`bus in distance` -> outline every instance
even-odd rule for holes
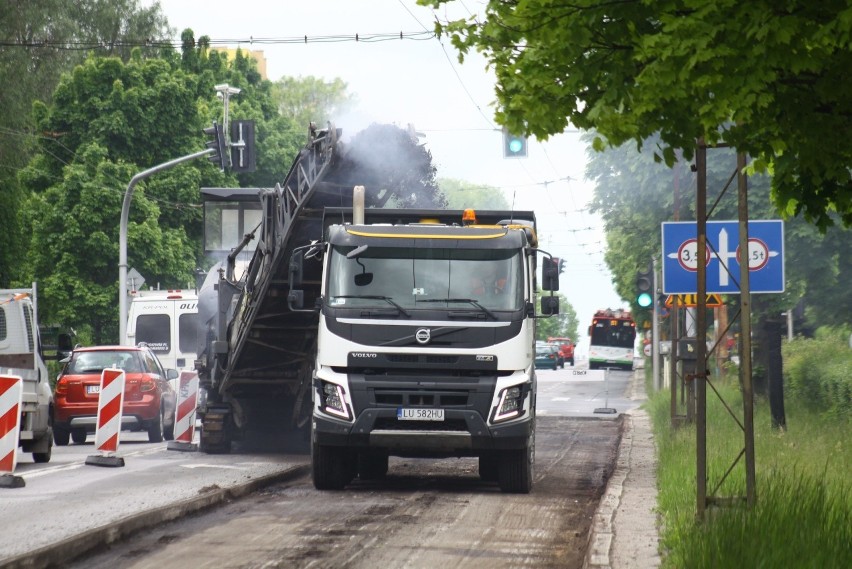
[[[635,338],[636,340],[636,330],[635,323],[629,311],[605,309],[596,312],[589,330],[590,341],[589,362],[589,369],[619,368],[627,370],[633,370]]]

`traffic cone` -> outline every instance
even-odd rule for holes
[[[95,443],[97,449],[101,454],[88,456],[85,463],[89,465],[116,467],[124,467],[124,458],[116,456],[118,448],[121,425],[124,393],[126,376],[124,370],[118,369],[106,369],[102,371],[99,397]]]

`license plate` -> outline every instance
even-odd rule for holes
[[[405,408],[398,408],[397,413],[398,420],[410,420],[433,421],[444,421],[444,409],[427,409]]]
[[[89,394],[98,394],[100,391],[100,385],[87,385],[86,388],[86,393]]]

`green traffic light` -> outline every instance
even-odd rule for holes
[[[652,305],[652,296],[648,293],[642,293],[638,295],[636,300],[638,305],[643,308],[646,308]]]
[[[517,139],[512,139],[509,144],[509,148],[512,153],[516,153],[522,150],[523,146],[523,144],[521,140]]]

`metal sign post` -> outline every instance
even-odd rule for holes
[[[605,406],[602,408],[596,408],[593,413],[608,414],[614,414],[617,412],[615,408],[610,408],[608,405],[608,383],[609,377],[610,367],[605,367],[604,370],[605,394]]]

